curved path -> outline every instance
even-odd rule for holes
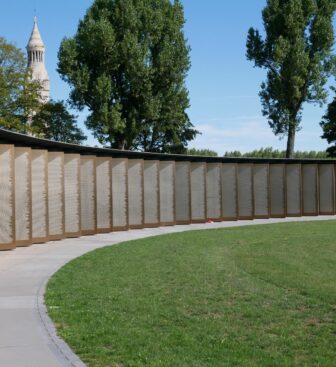
[[[116,244],[125,241],[163,234],[191,230],[231,227],[236,226],[295,221],[324,220],[336,219],[336,216],[325,216],[321,217],[309,217],[229,222],[223,222],[211,224],[201,224],[184,226],[164,227],[111,233],[47,243],[42,245],[36,245],[26,248],[19,248],[10,252],[0,252],[0,367],[81,367],[85,366],[71,351],[65,343],[57,337],[54,327],[46,313],[43,298],[45,286],[51,275],[67,262],[85,253],[104,246]]]

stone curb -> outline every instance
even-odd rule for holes
[[[48,314],[47,308],[44,301],[44,296],[49,278],[47,278],[42,283],[36,296],[36,304],[38,315],[47,335],[47,336],[52,343],[50,346],[62,364],[66,367],[87,367],[76,354],[72,350],[65,341],[58,336],[55,326]]]

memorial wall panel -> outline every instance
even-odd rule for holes
[[[191,200],[190,177],[190,162],[175,162],[175,200],[176,222],[178,224],[191,224]]]
[[[287,212],[286,215],[290,217],[302,216],[302,185],[301,168],[301,164],[287,164],[286,167],[286,208]]]
[[[112,158],[112,205],[113,213],[112,217],[113,223],[113,231],[128,230],[128,186],[127,182],[128,174],[128,159],[124,158]]]
[[[132,228],[144,228],[144,219],[143,184],[143,169],[144,161],[140,159],[129,159],[128,164],[128,205],[129,227]]]
[[[96,187],[97,209],[97,233],[106,233],[112,231],[112,169],[112,158],[108,157],[96,157]]]
[[[238,164],[238,215],[239,219],[252,219],[254,214],[253,195],[253,164]]]
[[[15,242],[17,247],[22,246],[27,246],[32,244],[32,216],[31,193],[31,149],[29,148],[15,147]]]
[[[175,161],[161,161],[160,164],[160,221],[161,225],[175,225]]]
[[[302,164],[302,188],[303,196],[302,194],[303,200],[303,215],[310,216],[314,216],[318,214],[318,189],[317,170],[318,172],[317,164]]]
[[[48,241],[48,194],[48,150],[38,150],[32,149],[31,154],[31,163],[32,185],[32,243],[42,243]]]
[[[254,203],[254,218],[270,218],[269,193],[269,164],[254,164],[253,169],[253,181]]]
[[[237,180],[237,164],[225,163],[222,166],[222,220],[236,220],[238,216],[238,203]]]
[[[206,198],[207,214],[207,218],[216,221],[220,221],[222,216],[221,201],[222,201],[221,194],[221,173],[222,163],[207,163],[206,184]]]
[[[285,217],[286,213],[286,209],[285,204],[286,206],[285,189],[285,165],[281,164],[270,164],[270,211],[271,217]]]
[[[81,186],[80,190],[81,198],[81,231],[82,235],[90,235],[98,233],[97,232],[96,191],[96,156],[81,156]]]
[[[319,167],[319,214],[324,215],[333,215],[335,212],[335,179],[334,164],[320,164]]]
[[[145,160],[144,163],[144,227],[156,227],[160,225],[160,203],[159,180],[159,168],[160,162],[157,160]]]
[[[48,208],[49,240],[59,240],[64,238],[65,225],[64,212],[64,152],[48,152]]]
[[[190,180],[191,184],[191,216],[192,222],[197,223],[201,223],[206,221],[206,163],[202,162],[191,162]]]
[[[0,204],[1,202],[0,211],[0,250],[9,250],[15,248],[15,180],[14,173],[15,175],[14,160],[14,145],[0,144]]]
[[[79,154],[65,154],[64,159],[64,170],[65,204],[65,237],[76,237],[80,236],[81,232],[81,221],[80,198],[80,168],[81,162]]]

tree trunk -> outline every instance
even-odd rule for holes
[[[287,143],[286,158],[293,158],[294,154],[295,136],[295,132],[296,132],[295,128],[295,124],[290,124],[288,132]]]

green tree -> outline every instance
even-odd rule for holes
[[[58,70],[61,76],[72,88],[70,99],[73,105],[80,109],[87,106],[90,113],[85,123],[100,143],[116,148],[161,152],[180,152],[184,151],[188,141],[192,140],[197,133],[190,121],[186,111],[189,106],[188,92],[185,85],[185,78],[190,67],[189,50],[183,33],[184,19],[183,8],[179,0],[172,2],[168,0],[95,0],[80,23],[76,35],[72,38],[66,38],[62,41],[59,53]]]
[[[336,157],[336,96],[334,99],[328,106],[326,114],[324,115],[320,124],[323,130],[323,133],[322,138],[327,140],[329,144],[333,143],[333,145],[328,148],[327,151],[330,156],[335,157]]]
[[[190,148],[184,153],[188,155],[200,156],[217,157],[218,155],[219,154],[215,151],[208,149],[202,149]]]
[[[21,132],[28,132],[30,129],[28,121],[33,111],[36,111],[40,105],[39,98],[40,83],[31,81],[29,71],[26,66],[27,62],[22,51],[2,37],[0,37],[0,125],[1,127]]]
[[[62,142],[80,144],[87,139],[82,130],[77,126],[76,117],[68,112],[63,102],[59,101],[50,101],[42,106],[37,113],[32,117],[31,128],[34,135],[48,139]]]
[[[264,39],[257,29],[250,28],[247,40],[247,59],[253,61],[255,67],[267,69],[267,81],[262,83],[260,95],[264,114],[268,119],[269,124],[275,135],[287,136],[287,146],[286,155],[289,159],[293,156],[295,141],[295,134],[299,130],[302,117],[302,110],[304,102],[324,104],[327,96],[325,85],[329,76],[334,72],[335,64],[335,57],[331,54],[334,41],[334,36],[332,20],[335,9],[335,0],[268,0],[262,14],[263,21],[266,35]]]

